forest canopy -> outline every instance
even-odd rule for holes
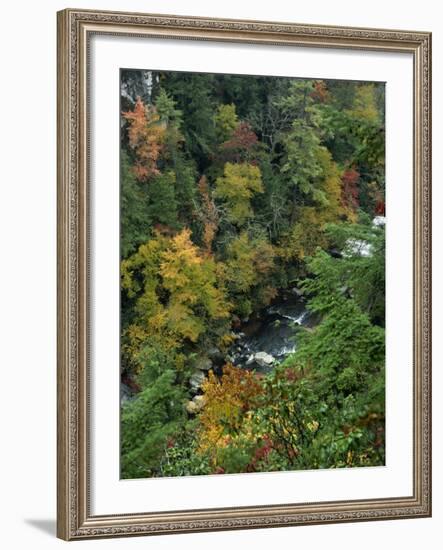
[[[384,85],[379,83],[278,77],[121,70],[121,477],[126,478],[255,472],[383,465],[385,458],[385,268],[385,176]]]

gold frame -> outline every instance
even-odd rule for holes
[[[57,535],[66,540],[100,537],[178,533],[403,518],[431,516],[431,304],[431,110],[431,33],[421,32],[307,25],[254,21],[244,21],[68,9],[58,13],[58,378],[58,478]],[[87,92],[88,48],[90,36],[102,34],[243,42],[257,44],[290,45],[372,50],[412,53],[414,61],[414,329],[414,373],[413,495],[409,497],[302,504],[293,504],[100,516],[90,514],[88,478],[88,146],[88,96]]]

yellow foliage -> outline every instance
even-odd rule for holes
[[[190,231],[185,229],[176,235],[169,237],[157,234],[155,238],[140,246],[138,252],[123,262],[121,267],[122,279],[122,287],[131,298],[136,298],[135,309],[137,319],[129,328],[127,334],[129,343],[127,352],[135,356],[144,340],[157,336],[163,341],[179,346],[186,340],[194,342],[206,331],[209,322],[228,319],[231,305],[227,299],[226,293],[217,276],[217,264],[212,258],[204,257],[192,242]]]
[[[216,456],[217,448],[225,446],[234,438],[239,437],[239,432],[242,428],[242,436],[248,433],[248,429],[243,430],[247,425],[250,416],[249,412],[253,406],[255,400],[263,391],[260,381],[255,373],[236,368],[229,364],[224,367],[222,378],[218,378],[210,371],[208,379],[204,382],[202,387],[206,400],[205,406],[199,416],[200,428],[198,435],[200,452],[204,453],[209,452],[214,463]],[[253,437],[251,428],[249,428],[251,438]]]
[[[324,234],[323,229],[325,222],[320,218],[318,209],[314,207],[302,207],[298,209],[297,223],[295,223],[291,229],[290,233],[285,236],[279,249],[279,255],[283,258],[288,261],[296,259],[301,261],[308,257],[313,255],[318,247],[324,247],[326,244],[326,238]]]
[[[246,292],[252,287],[258,284],[263,280],[263,276],[269,273],[274,267],[275,250],[269,242],[263,239],[251,238],[247,232],[244,231],[227,246],[226,278],[236,291]]]
[[[375,90],[375,85],[371,83],[359,86],[356,91],[353,108],[347,111],[350,115],[375,123],[379,122],[379,115],[376,103]]]
[[[251,199],[255,193],[263,193],[264,191],[259,167],[246,163],[234,164],[227,162],[224,168],[224,176],[217,178],[214,196],[223,200],[226,204],[228,220],[235,224],[240,226],[244,224],[249,218],[253,217],[253,211],[250,203]]]
[[[223,335],[222,335],[218,343],[219,347],[223,350],[225,350],[231,345],[234,340],[234,337],[232,333],[227,333]]]
[[[239,124],[238,119],[236,112],[236,108],[234,104],[221,104],[218,108],[217,112],[214,117],[214,120],[216,131],[217,136],[220,142],[225,141],[230,138],[232,134]]]

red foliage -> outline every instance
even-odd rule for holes
[[[354,211],[358,209],[359,205],[359,194],[358,183],[360,176],[359,172],[352,166],[344,171],[342,178],[342,205]]]
[[[141,388],[140,387],[130,376],[126,374],[122,374],[121,381],[124,384],[130,388],[134,393],[138,393],[139,392]]]
[[[285,378],[289,381],[294,381],[296,377],[296,374],[294,370],[289,368],[285,370],[284,375],[285,373]]]
[[[254,455],[251,461],[247,467],[247,471],[251,472],[256,471],[256,467],[258,463],[262,461],[266,461],[267,457],[274,447],[274,445],[272,441],[268,435],[264,435],[262,439],[262,444],[255,450]]]
[[[249,158],[251,154],[258,142],[257,136],[252,129],[249,123],[241,121],[233,133],[231,139],[225,142],[221,146],[222,150],[226,153],[228,158],[232,160],[239,161],[246,158]]]
[[[317,102],[322,103],[324,103],[328,101],[330,96],[329,92],[325,83],[323,80],[319,80],[314,83],[314,88],[310,95],[312,99]]]
[[[385,201],[381,198],[376,201],[375,212],[376,215],[385,216]]]
[[[377,448],[381,447],[384,443],[384,427],[382,426],[378,426],[376,430],[376,439],[374,443],[374,446]]]

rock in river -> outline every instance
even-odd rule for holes
[[[208,371],[213,367],[212,362],[210,358],[203,356],[197,359],[195,363],[195,367],[199,370],[204,371]]]
[[[259,352],[255,353],[254,358],[255,362],[262,367],[267,367],[271,365],[275,360],[275,358],[271,355],[265,352],[260,351],[262,352]]]
[[[189,385],[190,383],[191,389],[195,391],[196,393],[203,383],[206,377],[205,376],[204,372],[200,370],[196,370],[191,376],[189,380]]]

